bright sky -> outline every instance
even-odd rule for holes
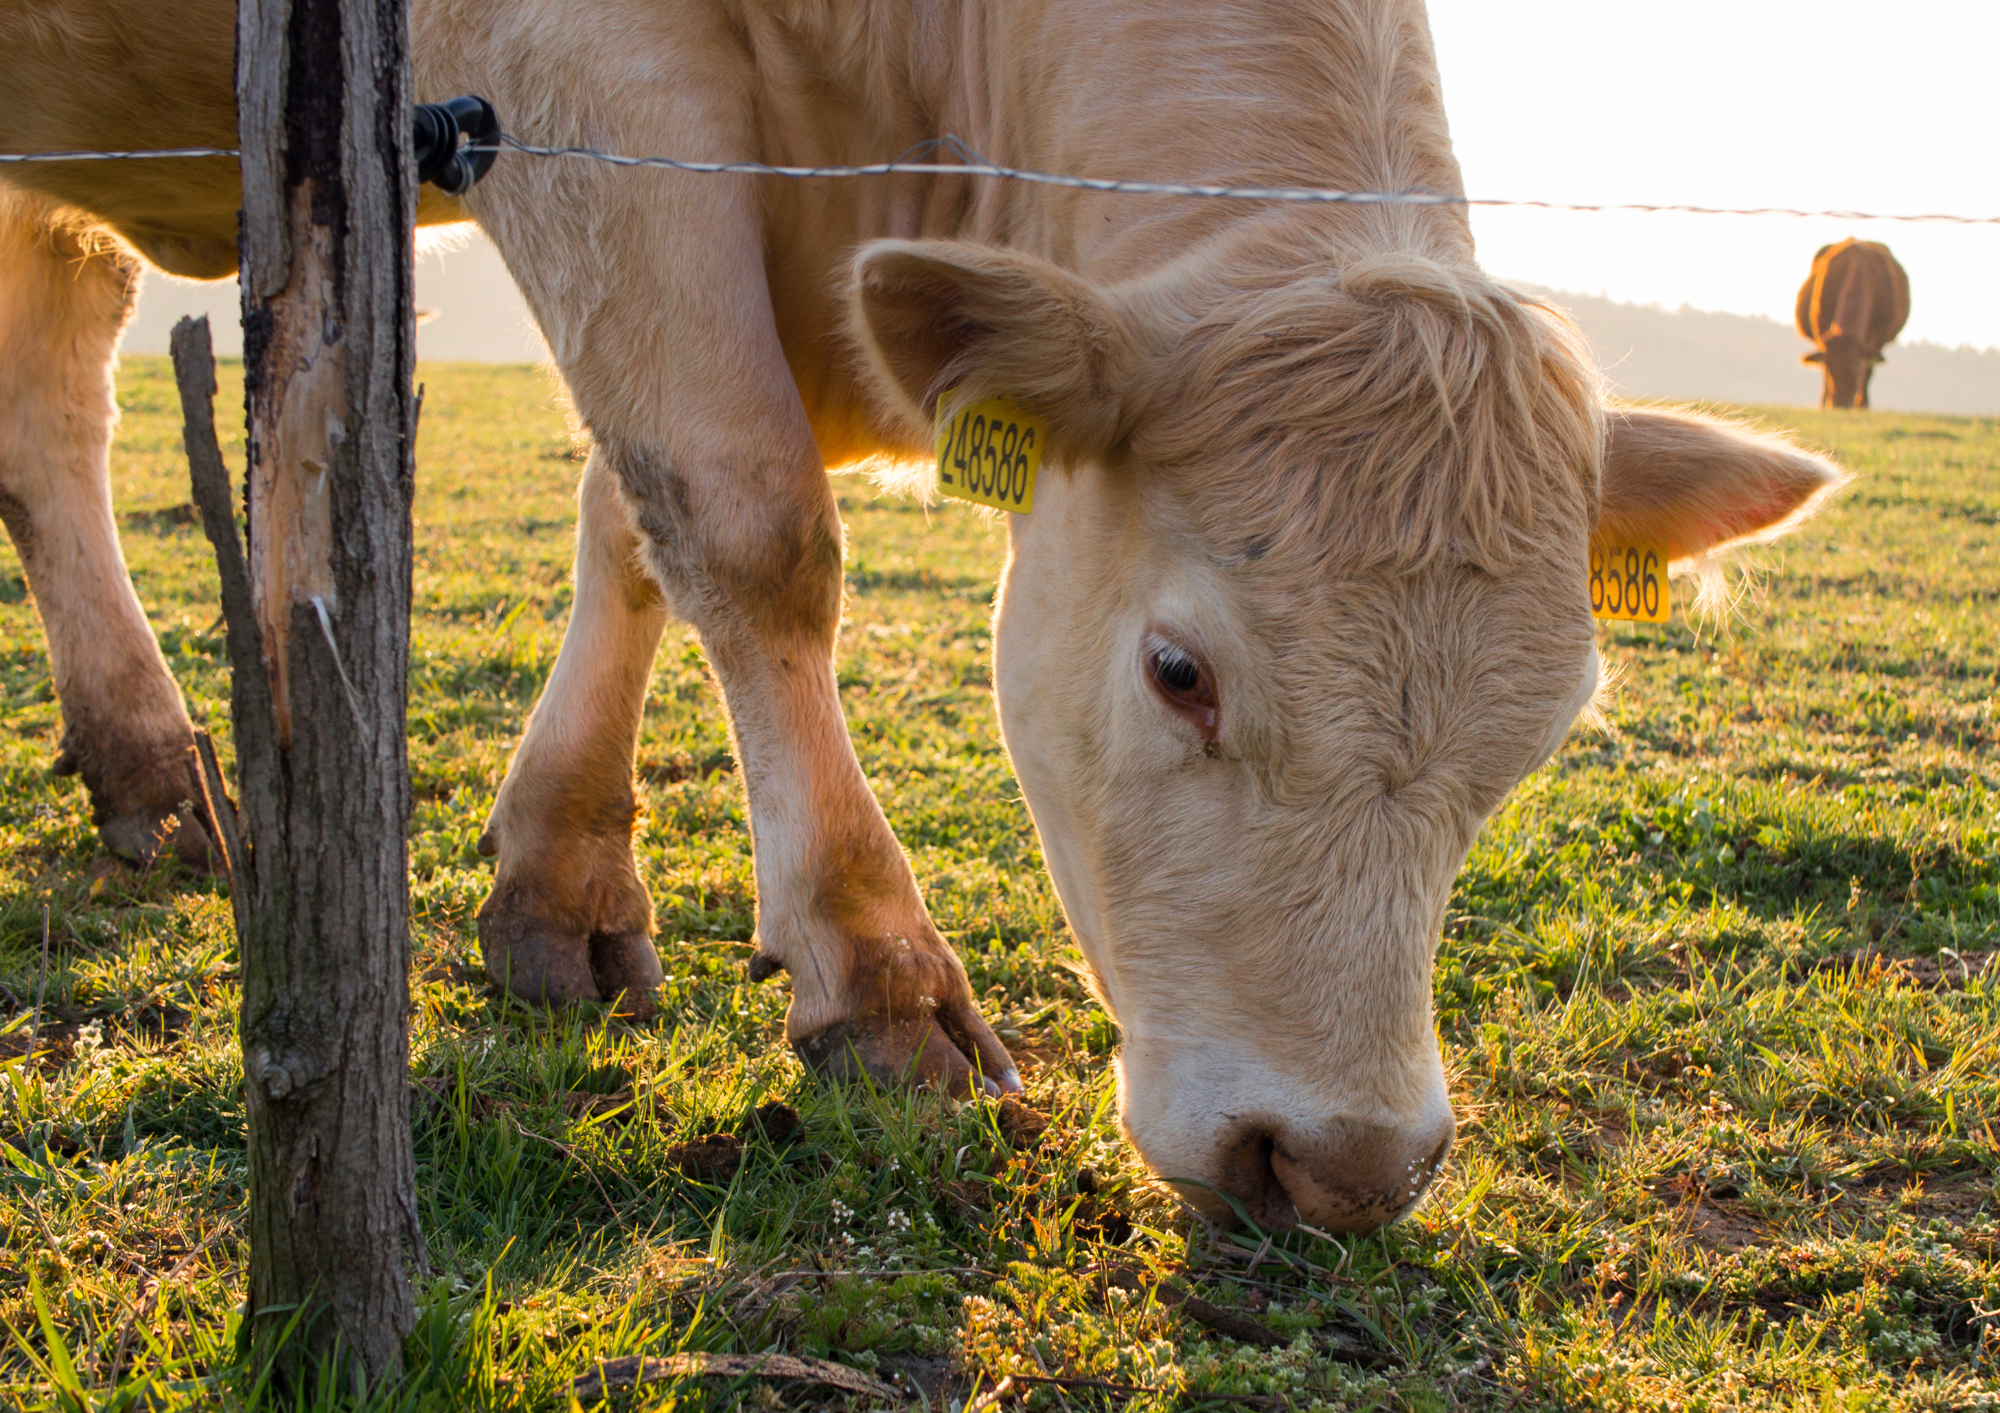
[[[1453,136],[1471,196],[1605,202],[2000,215],[2000,0],[1429,0]],[[1472,214],[1483,266],[1496,275],[1626,301],[1766,315],[1790,323],[1797,290],[1819,245],[1854,234],[1888,244],[1911,276],[1913,310],[1904,338],[2000,347],[2000,227],[1708,216],[1567,214],[1478,209]]]

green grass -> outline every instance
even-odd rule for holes
[[[553,660],[566,607],[575,452],[546,380],[523,368],[426,368],[411,729],[418,1190],[433,1265],[398,1407],[568,1408],[571,1381],[609,1355],[785,1350],[898,1376],[911,1406],[953,1407],[1005,1374],[1089,1378],[1153,1393],[1019,1384],[1032,1408],[1202,1407],[1201,1394],[1263,1394],[1296,1408],[2000,1408],[1999,979],[1980,972],[2000,929],[1994,690],[2000,643],[2000,422],[1765,409],[1860,473],[1853,491],[1754,574],[1727,626],[1606,627],[1605,656],[1624,673],[1606,733],[1581,731],[1490,822],[1457,883],[1436,974],[1438,1021],[1463,1127],[1450,1170],[1417,1215],[1383,1235],[1343,1243],[1292,1237],[1253,1266],[1243,1243],[1194,1230],[1116,1137],[1109,1060],[1117,1034],[1068,969],[1076,958],[999,746],[989,686],[991,596],[1003,531],[959,506],[926,511],[841,483],[851,543],[840,680],[863,763],[1053,1127],[1033,1145],[985,1106],[821,1087],[781,1045],[782,988],[745,981],[753,899],[742,795],[695,643],[674,629],[657,665],[640,750],[646,809],[637,848],[657,905],[671,995],[657,1024],[536,1015],[491,1000],[479,982],[472,916],[490,877],[474,846],[510,746]],[[235,1351],[246,1251],[233,937],[221,890],[166,865],[141,874],[102,854],[79,786],[47,775],[60,727],[35,614],[11,558],[0,569],[0,1125],[0,1404],[38,1406],[242,1407],[255,1390]],[[158,359],[125,366],[117,496],[131,568],[195,713],[227,736],[226,675],[210,553],[188,515],[172,385]],[[612,1407],[824,1406],[827,1388],[685,1377],[612,1397]],[[1278,1351],[1236,1344],[1159,1299],[1106,1285],[1107,1265],[1172,1278],[1290,1341]],[[787,1146],[749,1134],[733,1175],[690,1160],[689,1140],[742,1131],[750,1109],[781,1099],[804,1120]],[[41,987],[48,1060],[20,1058]]]

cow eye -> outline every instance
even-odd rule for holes
[[[1197,726],[1207,738],[1214,739],[1219,721],[1219,706],[1211,670],[1192,652],[1179,644],[1156,637],[1148,643],[1147,662],[1148,675],[1154,688],[1171,708]]]
[[[1155,651],[1153,660],[1155,671],[1163,687],[1173,694],[1179,696],[1191,695],[1200,688],[1203,678],[1199,663],[1190,655],[1173,646],[1165,646]]]

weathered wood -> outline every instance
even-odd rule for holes
[[[243,264],[249,557],[231,564],[235,527],[211,518],[215,476],[202,500],[226,573],[243,831],[235,877],[243,955],[242,1039],[249,1129],[251,1330],[289,1383],[339,1349],[343,1382],[357,1389],[396,1376],[413,1314],[407,1266],[423,1252],[416,1226],[408,1093],[405,693],[410,595],[414,337],[411,242],[415,200],[404,0],[244,0],[239,15],[239,95],[244,184]]]
[[[248,709],[237,712],[239,756],[266,761],[275,756],[265,729],[271,717],[259,635],[245,559],[235,525],[230,484],[214,423],[215,369],[211,332],[206,316],[180,319],[170,334],[170,346],[183,414],[183,441],[190,468],[192,495],[217,558],[228,654],[232,662],[257,665],[234,688],[252,697]],[[224,854],[239,935],[246,934],[245,893],[235,871],[244,856],[241,821],[227,792],[208,732],[196,731],[197,801],[207,806],[211,837]]]
[[[239,162],[243,177],[243,215],[240,233],[243,290],[264,300],[281,292],[290,273],[289,223],[282,203],[287,187],[285,180],[285,121],[289,59],[288,30],[292,8],[289,0],[238,0],[237,89],[239,120]]]
[[[206,820],[211,828],[211,836],[221,849],[224,875],[234,884],[234,862],[241,854],[241,831],[233,799],[228,795],[210,735],[206,730],[197,729],[195,733],[197,783],[201,790],[197,802],[206,809]],[[232,888],[232,901],[238,896]]]

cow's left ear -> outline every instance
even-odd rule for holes
[[[1732,546],[1774,539],[1794,529],[1849,478],[1838,466],[1783,439],[1739,425],[1680,410],[1612,407],[1607,413],[1608,439],[1602,475],[1597,540],[1661,545],[1670,561],[1693,559]]]
[[[880,386],[921,425],[929,426],[941,395],[962,385],[972,396],[1006,395],[1048,420],[1051,439],[1073,453],[1089,454],[1107,449],[1121,437],[1141,347],[1134,318],[1088,282],[1046,261],[1023,253],[953,242],[884,240],[865,246],[854,265],[853,323]]]

